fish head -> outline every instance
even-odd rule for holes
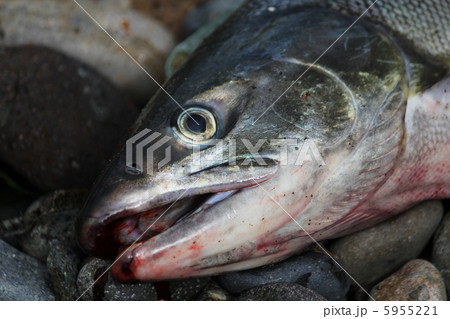
[[[404,56],[388,36],[376,29],[359,24],[346,32],[352,20],[334,12],[321,9],[257,14],[243,9],[222,25],[168,81],[143,110],[124,149],[114,158],[95,186],[78,219],[78,237],[81,245],[88,253],[104,258],[117,256],[111,272],[120,281],[159,280],[210,275],[258,266],[282,259],[318,240],[350,225],[342,222],[352,209],[386,179],[401,154],[403,145],[403,121],[408,91]],[[330,50],[317,64],[313,59],[324,50]],[[330,43],[344,32],[341,41],[330,49]],[[277,14],[270,20],[266,14]]]
[[[249,224],[257,226],[261,220],[266,220],[263,232],[271,231],[272,220],[281,225],[286,216],[276,217],[281,213],[270,214],[260,211],[265,205],[266,193],[258,185],[265,183],[277,175],[287,158],[288,148],[297,147],[297,140],[303,141],[306,137],[292,130],[291,125],[283,122],[277,123],[265,118],[258,119],[267,103],[267,95],[281,94],[282,86],[277,84],[278,80],[268,75],[279,71],[281,63],[275,61],[269,67],[259,68],[247,74],[250,78],[242,80],[242,74],[231,74],[220,83],[215,83],[199,89],[192,85],[197,79],[181,81],[175,87],[185,89],[171,94],[176,101],[182,101],[180,106],[163,92],[158,93],[138,120],[131,137],[124,148],[111,162],[95,186],[79,217],[78,230],[80,245],[90,254],[109,259],[128,248],[114,268],[115,277],[124,281],[176,278],[216,272],[217,263],[223,264],[224,256],[240,249],[235,239],[250,239],[253,235],[248,231]],[[151,268],[157,271],[153,275],[142,275],[135,272],[141,266],[135,266],[138,250],[146,251],[146,258],[159,259],[162,263]],[[232,253],[234,262],[242,261],[251,250],[243,248],[241,252]],[[164,260],[170,255],[170,264],[178,266],[169,271]],[[192,265],[208,259],[207,266],[200,264],[198,271]],[[156,249],[145,248],[144,245],[155,245]],[[194,68],[193,73],[198,78],[198,72]]]

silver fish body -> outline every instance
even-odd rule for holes
[[[209,275],[255,267],[283,259],[318,241],[362,229],[396,214],[424,199],[449,197],[450,193],[450,165],[446,162],[450,154],[449,88],[450,82],[445,55],[420,53],[397,33],[364,19],[348,29],[356,19],[329,8],[304,4],[309,1],[249,1],[211,35],[186,63],[166,82],[165,89],[173,98],[160,91],[153,97],[136,122],[133,135],[149,130],[160,135],[149,147],[153,153],[142,152],[143,163],[151,163],[150,169],[141,174],[130,175],[125,149],[115,157],[94,188],[79,219],[78,230],[80,243],[86,251],[102,257],[120,256],[112,268],[114,276],[122,281],[157,280]],[[167,157],[167,148],[172,151],[170,162],[158,167]],[[161,136],[166,137],[163,147],[157,144]],[[219,144],[207,143],[213,139],[222,140]],[[195,120],[201,122],[200,128],[193,126]],[[310,160],[298,160],[305,153]]]

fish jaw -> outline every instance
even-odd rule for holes
[[[115,278],[123,282],[146,281],[171,279],[219,274],[223,272],[255,267],[267,263],[274,262],[293,253],[292,248],[284,249],[282,244],[288,240],[281,236],[270,241],[266,240],[273,232],[291,222],[292,218],[300,214],[313,198],[309,196],[301,196],[292,189],[297,189],[300,180],[311,180],[309,187],[302,190],[307,193],[314,192],[313,189],[320,178],[314,178],[318,171],[306,168],[300,170],[297,168],[295,173],[289,169],[280,169],[277,174],[268,181],[256,183],[256,186],[242,190],[225,200],[195,215],[189,217],[165,231],[143,242],[136,243],[120,253],[112,268],[112,273]],[[302,244],[307,245],[312,241],[308,238]],[[289,175],[290,182],[285,181]],[[296,246],[296,250],[302,247]]]
[[[201,174],[191,172],[185,162],[172,164],[167,170],[159,172],[155,176],[144,174],[140,176],[127,175],[125,167],[125,154],[122,153],[109,167],[100,179],[78,217],[77,226],[78,240],[80,245],[87,253],[103,258],[110,258],[115,256],[120,247],[144,240],[165,231],[188,215],[204,209],[213,201],[225,194],[224,199],[232,195],[237,191],[254,186],[270,179],[276,174],[279,168],[278,162],[270,159],[266,159],[266,166],[223,166],[202,168]]]

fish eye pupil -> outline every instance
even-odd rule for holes
[[[199,106],[190,106],[182,113],[178,115],[176,126],[174,127],[174,131],[180,139],[182,141],[189,143],[193,142],[199,144],[206,143],[216,135],[217,131],[217,123],[214,114],[206,108]]]
[[[194,133],[198,134],[202,134],[206,131],[207,123],[205,117],[204,118],[201,114],[191,113],[189,117],[186,120],[186,125],[188,129]]]

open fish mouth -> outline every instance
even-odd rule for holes
[[[229,200],[244,189],[251,188],[272,178],[278,170],[277,161],[266,159],[271,165],[262,167],[234,167],[230,165],[219,165],[202,170],[201,178],[197,173],[178,175],[173,175],[169,172],[160,178],[152,178],[144,183],[139,187],[135,187],[135,183],[129,184],[113,184],[98,188],[97,192],[92,193],[81,213],[78,220],[77,230],[79,243],[87,253],[102,258],[114,258],[118,252],[133,244],[144,242],[165,232],[170,228],[182,226],[186,221],[204,213],[219,203]],[[230,181],[222,177],[230,176],[230,171],[236,171],[236,178]],[[171,239],[175,242],[182,234]],[[112,172],[118,172],[113,167]],[[205,179],[205,174],[211,175]]]
[[[138,242],[143,242],[165,231],[174,225],[182,222],[186,219],[197,214],[200,214],[221,201],[227,200],[241,190],[239,189],[214,193],[209,193],[185,197],[180,197],[169,203],[162,205],[152,207],[151,203],[145,204],[141,208],[120,212],[109,220],[98,232],[96,238],[96,247],[104,247],[101,249],[96,249],[95,253],[104,257],[112,257],[127,247]]]

